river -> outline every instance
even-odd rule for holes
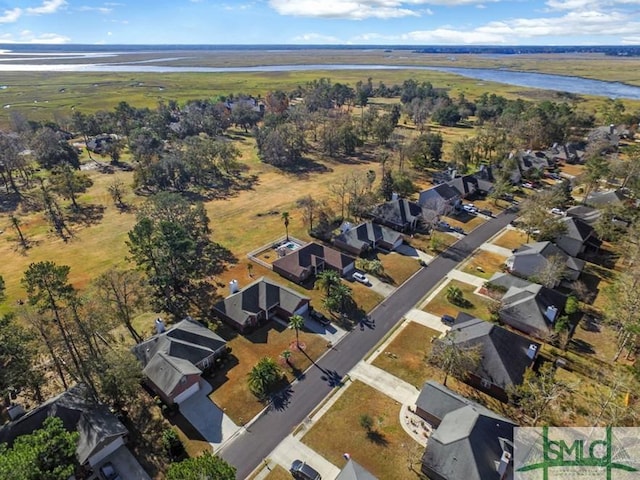
[[[602,96],[607,97],[640,100],[640,87],[616,82],[610,82],[577,77],[529,72],[520,72],[503,69],[464,68],[456,67],[347,64],[272,65],[237,67],[214,67],[151,65],[147,63],[169,62],[180,58],[173,57],[134,62],[74,63],[5,63],[0,61],[0,72],[102,72],[179,73],[197,72],[210,73],[241,72],[283,72],[306,71],[369,70],[427,70],[440,71],[475,79],[524,87],[567,92],[575,94]]]

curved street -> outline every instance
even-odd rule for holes
[[[420,270],[369,313],[376,327],[362,330],[356,328],[344,337],[342,341],[309,368],[301,379],[292,384],[287,392],[238,436],[227,444],[218,454],[237,468],[237,478],[246,478],[294,428],[313,411],[340,381],[403,317],[417,303],[453,269],[480,246],[506,226],[517,216],[513,213],[502,213],[474,230],[432,260],[429,266]]]

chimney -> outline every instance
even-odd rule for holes
[[[399,198],[399,197],[398,193],[394,192],[392,192],[392,196],[391,200],[394,201],[398,200]]]
[[[164,323],[162,319],[159,316],[155,321],[155,325],[157,333],[160,334],[164,332],[165,332],[166,328]]]
[[[230,294],[234,294],[238,292],[239,290],[239,285],[237,280],[235,279],[233,279],[229,284],[229,286]]]
[[[554,323],[558,315],[558,309],[555,305],[552,305],[548,306],[545,312],[545,315],[548,320],[552,323]]]
[[[615,132],[615,126],[614,124],[610,124],[609,127],[609,133],[613,135]]]
[[[503,451],[497,471],[498,471],[499,476],[500,480],[502,480],[506,478],[507,469],[511,461],[511,455],[508,451]]]
[[[533,344],[530,344],[527,351],[527,355],[529,359],[534,360],[536,356],[538,348],[538,346],[539,345],[531,343]]]

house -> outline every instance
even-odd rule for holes
[[[602,208],[609,205],[614,206],[619,206],[623,205],[627,202],[628,198],[621,190],[611,190],[607,191],[600,191],[592,192],[585,198],[584,203],[595,208]]]
[[[547,157],[544,152],[538,151],[533,152],[528,150],[526,151],[520,151],[516,153],[516,158],[520,171],[524,174],[535,171],[544,171],[550,167],[549,159]]]
[[[398,231],[403,232],[412,232],[420,228],[424,228],[430,225],[438,219],[438,212],[424,208],[419,204],[405,199],[399,198],[376,206],[371,212],[370,216],[375,223],[381,224]]]
[[[226,341],[208,328],[194,320],[187,318],[174,325],[169,329],[165,331],[162,322],[155,322],[160,326],[157,334],[134,347],[133,352],[143,366],[142,372],[149,387],[167,404],[180,404],[199,390],[201,374],[213,365],[216,359],[222,356],[227,350]]]
[[[595,208],[584,205],[578,205],[568,208],[566,211],[566,216],[569,217],[577,218],[590,225],[593,227],[602,214],[601,211]]]
[[[297,283],[302,283],[309,278],[326,269],[336,270],[341,276],[348,276],[355,268],[355,259],[352,257],[327,246],[312,242],[277,259],[272,265],[273,271],[288,279]]]
[[[516,279],[513,285],[509,286],[501,301],[502,305],[498,314],[502,322],[524,333],[545,340],[553,330],[555,321],[562,315],[568,298],[561,293],[554,290],[535,283],[522,284],[526,280]],[[504,285],[514,277],[510,276],[489,279],[490,283]]]
[[[552,242],[546,241],[542,242],[535,242],[526,244],[515,250],[512,256],[507,259],[506,265],[510,272],[522,277],[527,278],[533,277],[547,267],[549,261],[554,257],[559,257],[563,259],[566,266],[564,278],[570,280],[576,280],[580,275],[584,267],[584,261],[573,257],[569,255]]]
[[[97,404],[89,399],[88,390],[83,384],[79,384],[50,399],[24,415],[0,428],[0,444],[5,443],[12,445],[16,438],[33,432],[43,427],[44,421],[49,417],[56,417],[61,420],[65,429],[70,432],[77,431],[79,435],[76,453],[78,464],[94,471],[109,460],[117,470],[119,464],[125,464],[128,471],[137,479],[146,480],[150,479],[126,446],[129,431],[105,405]]]
[[[559,162],[571,164],[582,163],[585,154],[586,142],[582,141],[578,142],[568,142],[561,145],[555,144],[549,149],[545,151],[546,156],[552,161],[557,164]]]
[[[343,230],[343,232],[335,237],[333,242],[335,246],[339,248],[355,255],[361,255],[369,250],[380,249],[393,251],[403,243],[403,236],[397,232],[381,225],[370,222],[365,222],[356,226],[347,226]]]
[[[441,215],[447,215],[453,210],[461,205],[463,196],[457,189],[447,183],[444,183],[420,192],[418,202],[423,208],[434,211]]]
[[[106,154],[114,141],[117,141],[118,137],[114,134],[102,134],[89,139],[86,143],[86,148],[90,151],[102,155]]]
[[[289,288],[283,286],[265,277],[261,277],[242,289],[238,289],[237,282],[231,281],[231,295],[214,305],[214,312],[219,318],[242,332],[265,323],[276,315],[287,320],[294,314],[303,315],[308,311],[310,299]]]
[[[493,189],[493,181],[489,179],[491,174],[485,169],[475,174],[460,176],[448,181],[447,184],[457,190],[462,198],[466,199],[486,196]]]
[[[507,388],[512,385],[517,385],[522,382],[525,371],[534,363],[540,344],[532,342],[528,339],[494,324],[460,312],[453,327],[444,338],[437,340],[438,343],[452,342],[463,348],[479,348],[481,357],[476,369],[468,374],[465,382],[482,391],[504,402],[508,402]]]
[[[564,252],[573,257],[577,257],[578,255],[582,254],[589,248],[598,250],[602,242],[596,238],[595,231],[593,227],[584,221],[576,217],[568,216],[561,219],[565,226],[565,232],[556,237],[555,242],[557,246],[561,248]]]
[[[338,475],[335,480],[376,480],[378,479],[363,467],[353,460],[349,459],[347,463],[343,468]]]
[[[424,386],[416,403],[416,412],[435,427],[430,437],[422,459],[422,471],[430,480],[500,480],[513,479],[513,439],[515,424],[511,421],[482,406],[463,397],[436,382],[428,381]]]

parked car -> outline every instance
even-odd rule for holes
[[[325,315],[318,311],[317,310],[311,309],[310,314],[311,317],[323,325],[329,325],[331,322]]]
[[[529,182],[524,182],[523,184],[522,182],[522,187],[526,188],[533,189],[534,187],[533,183]]]
[[[294,460],[290,469],[290,472],[294,478],[302,480],[321,480],[321,475],[314,469],[310,466],[304,462],[300,460]]]
[[[455,232],[461,234],[465,235],[466,234],[463,228],[462,228],[458,226],[452,226],[451,225],[450,230]]]
[[[435,224],[435,228],[438,230],[443,231],[448,231],[452,228],[451,227],[448,223],[443,221],[440,221]]]
[[[105,480],[122,480],[122,478],[117,471],[111,462],[108,462],[103,465],[99,469],[102,476]]]
[[[564,215],[565,213],[564,211],[559,208],[554,207],[554,208],[551,209],[550,212],[555,215]]]
[[[478,210],[478,213],[489,217],[493,217],[493,213],[491,210],[485,209],[482,209]]]
[[[353,275],[353,279],[365,285],[369,285],[370,283],[368,278],[363,273],[359,272],[354,272]]]
[[[467,212],[468,213],[473,214],[477,213],[478,209],[472,204],[466,204],[462,206],[463,210]]]
[[[453,325],[455,322],[455,318],[449,315],[442,315],[441,320],[441,322],[447,325]]]

